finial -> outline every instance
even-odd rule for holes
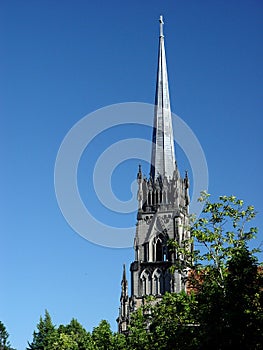
[[[137,175],[137,179],[139,180],[143,179],[142,178],[141,166],[139,163],[139,169]]]
[[[123,264],[123,281],[126,281],[126,266],[127,265]]]
[[[163,32],[163,23],[164,25],[163,17],[161,14],[159,19],[160,27],[160,37],[164,37]]]

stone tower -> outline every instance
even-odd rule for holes
[[[149,178],[143,178],[141,165],[137,174],[138,190],[138,210],[136,232],[134,243],[135,259],[130,265],[131,277],[131,297],[127,299],[127,287],[126,272],[123,276],[120,313],[118,320],[119,332],[126,332],[129,314],[143,304],[145,296],[153,295],[160,299],[165,292],[179,292],[186,289],[183,277],[177,269],[171,274],[171,266],[175,266],[179,259],[185,259],[174,250],[171,250],[168,244],[169,240],[176,240],[179,244],[189,237],[188,225],[189,217],[188,207],[190,202],[188,193],[189,183],[187,173],[181,178],[175,158],[173,133],[165,52],[163,29],[163,19],[161,15],[160,21],[160,29],[158,63],[152,143],[151,169]]]

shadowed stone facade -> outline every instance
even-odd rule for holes
[[[124,266],[119,316],[117,320],[119,333],[127,332],[130,314],[143,304],[145,296],[153,295],[160,299],[166,292],[179,292],[186,289],[183,276],[177,269],[171,274],[170,266],[175,266],[179,259],[185,259],[175,249],[171,250],[168,246],[169,240],[176,240],[180,245],[183,240],[190,238],[190,234],[188,230],[189,218],[189,196],[188,192],[189,184],[187,173],[184,178],[181,177],[175,160],[173,130],[169,96],[168,79],[166,63],[163,30],[163,20],[161,15],[160,20],[159,55],[158,62],[153,133],[153,139],[150,178],[143,177],[140,165],[137,176],[138,188],[138,212],[134,244],[135,258],[130,267],[131,277],[131,297],[128,296],[128,283]]]

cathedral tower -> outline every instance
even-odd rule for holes
[[[163,19],[161,15],[159,22],[160,26],[158,63],[156,89],[152,146],[151,167],[149,179],[143,177],[140,165],[137,176],[138,188],[138,210],[136,232],[134,243],[135,259],[130,265],[131,277],[131,296],[128,304],[127,297],[127,292],[123,290],[124,280],[123,276],[120,315],[118,319],[120,332],[126,332],[129,314],[143,304],[145,296],[153,295],[160,299],[165,292],[179,292],[185,289],[184,276],[177,270],[171,272],[171,267],[176,265],[179,259],[184,259],[175,250],[171,250],[168,244],[169,240],[176,240],[179,244],[189,237],[188,225],[189,217],[188,207],[190,202],[188,193],[189,183],[187,173],[183,179],[180,175],[175,158],[173,132],[169,93],[163,30]],[[125,286],[127,281],[125,273]]]

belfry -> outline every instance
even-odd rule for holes
[[[186,239],[191,237],[188,229],[189,219],[189,180],[186,172],[184,179],[180,175],[175,157],[173,131],[165,51],[163,28],[163,19],[160,15],[160,28],[158,62],[152,142],[151,168],[149,178],[144,178],[140,165],[137,176],[138,188],[138,209],[136,231],[134,242],[135,260],[130,264],[131,280],[131,296],[128,295],[128,283],[124,265],[121,286],[122,286],[118,321],[118,329],[120,333],[126,333],[129,322],[130,314],[143,304],[146,296],[152,295],[159,299],[167,292],[180,292],[186,288],[183,276],[175,267],[172,272],[171,267],[177,265],[178,260],[185,259],[174,249],[170,249],[169,240],[176,240],[179,245]]]

